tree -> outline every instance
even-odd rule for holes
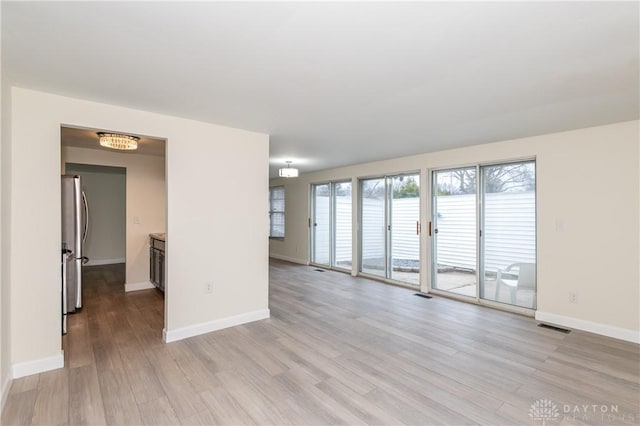
[[[420,190],[418,185],[413,177],[407,177],[402,180],[394,180],[393,199],[402,198],[414,198],[419,197]]]
[[[485,166],[480,169],[483,174],[484,189],[486,193],[509,192],[518,192],[531,191],[535,189],[535,169],[534,163],[518,163],[492,166]],[[443,173],[438,176],[437,189],[438,195],[450,195],[473,194],[476,192],[477,179],[475,168],[467,168],[465,169],[458,169]]]
[[[533,163],[520,163],[514,164],[483,167],[485,191],[488,193],[505,192],[518,192],[531,191],[535,189],[535,171]]]
[[[385,186],[384,183],[384,179],[377,179],[372,181],[371,180],[363,181],[362,190],[362,196],[365,198],[384,198],[384,190]]]

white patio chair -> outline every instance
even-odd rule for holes
[[[495,296],[494,300],[498,301],[498,299],[501,287],[505,287],[509,289],[510,293],[510,303],[516,305],[516,297],[518,289],[535,289],[536,281],[536,263],[513,263],[503,270],[498,269],[496,279],[496,283]]]

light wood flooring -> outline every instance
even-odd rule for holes
[[[270,300],[271,318],[169,344],[162,343],[163,298],[155,289],[124,294],[122,265],[87,268],[84,310],[69,319],[69,333],[64,342],[66,368],[14,380],[2,418],[2,425],[60,425],[155,425],[274,424],[281,425],[360,424],[541,425],[568,424],[640,424],[640,346],[578,331],[566,334],[538,327],[533,319],[439,297],[428,299],[415,296],[413,291],[331,271],[317,272],[311,267],[272,261],[270,271]],[[538,411],[537,419],[530,418],[532,404],[545,399],[558,410]]]

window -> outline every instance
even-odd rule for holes
[[[278,186],[276,187],[271,187],[269,193],[269,204],[270,208],[269,212],[270,220],[270,227],[269,238],[284,239],[285,233],[285,199],[284,186]]]

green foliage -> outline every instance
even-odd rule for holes
[[[400,187],[394,188],[393,195],[394,198],[415,198],[419,197],[420,190],[418,185],[413,178],[408,178]]]

